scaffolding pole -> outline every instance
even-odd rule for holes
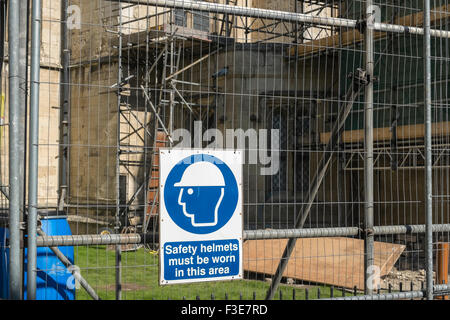
[[[334,27],[352,28],[356,28],[360,21],[352,19],[339,18],[333,17],[326,17],[309,14],[282,11],[229,5],[202,1],[188,0],[178,1],[180,0],[109,0],[115,2],[126,3],[138,5],[147,5],[168,8],[190,10],[204,12],[209,12],[217,14],[225,14],[237,16],[276,20],[293,23],[295,22]],[[373,30],[383,32],[409,34],[424,35],[424,28],[375,22],[373,26]],[[450,38],[450,31],[430,29],[430,35],[434,37],[446,38]]]

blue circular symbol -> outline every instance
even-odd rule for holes
[[[230,220],[234,213],[238,202],[239,195],[237,182],[231,169],[221,160],[213,156],[204,154],[198,154],[185,158],[174,166],[167,177],[164,189],[164,202],[169,215],[178,226],[188,232],[198,234],[206,234],[214,232],[222,228]]]

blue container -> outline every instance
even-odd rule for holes
[[[9,295],[9,276],[8,265],[9,249],[5,248],[6,240],[9,235],[8,230],[4,228],[0,228],[0,299],[7,299]]]
[[[75,288],[73,276],[51,250],[47,247],[38,247],[37,252],[37,267],[36,296],[37,300],[74,300],[75,296]],[[9,299],[9,272],[8,268],[9,256],[9,249],[5,247],[6,240],[9,236],[8,230],[0,227],[0,299]],[[42,229],[48,236],[57,235],[71,235],[70,227],[67,221],[66,217],[56,216],[42,219]],[[74,259],[74,251],[73,247],[59,247],[62,253],[73,263]],[[24,275],[24,297],[26,300],[27,294],[26,290],[27,268],[27,251],[25,248]]]

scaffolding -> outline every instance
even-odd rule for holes
[[[119,4],[118,9],[119,24],[115,25],[118,31],[108,31],[118,36],[111,44],[118,49],[118,81],[110,88],[117,91],[120,120],[118,125],[120,129],[117,156],[117,186],[124,185],[120,179],[124,171],[134,176],[129,167],[137,167],[145,171],[144,178],[131,195],[119,200],[117,213],[120,218],[120,230],[125,229],[129,232],[146,232],[152,218],[157,217],[158,201],[157,179],[158,173],[157,156],[159,148],[171,146],[173,142],[171,137],[174,127],[174,114],[176,108],[187,109],[195,120],[206,121],[210,110],[205,110],[200,103],[187,102],[193,99],[185,96],[177,88],[177,84],[188,86],[205,86],[204,84],[178,80],[178,76],[208,59],[214,59],[215,55],[238,42],[249,43],[248,36],[256,32],[264,38],[251,42],[254,44],[279,39],[293,44],[316,40],[323,37],[335,34],[333,27],[315,26],[309,23],[290,23],[274,20],[268,23],[266,19],[255,17],[250,23],[248,17],[225,14],[203,15],[207,22],[219,25],[215,33],[196,29],[194,25],[187,27],[186,17],[180,21],[179,17],[187,14],[200,15],[198,11],[165,8],[146,13],[140,17],[124,19],[126,11],[132,12],[146,4],[140,1],[124,1],[130,4]],[[320,16],[328,8],[332,17],[340,7],[341,1],[294,1],[295,12],[313,16]],[[133,205],[141,194],[147,195],[144,207]],[[142,22],[147,23],[146,32],[128,26]],[[135,107],[144,100],[144,117],[140,119],[138,113],[143,113]],[[126,141],[135,136],[140,141],[139,145],[127,144]],[[208,83],[206,87],[207,92],[217,90],[215,83]],[[245,37],[238,40],[231,35],[243,30]],[[191,62],[179,67],[188,53]],[[136,216],[140,216],[138,229],[132,221]],[[142,160],[130,160],[130,155],[140,155]],[[238,1],[226,1],[227,6],[236,6]],[[149,26],[150,19],[156,19],[156,25]],[[123,194],[123,190],[117,189],[118,194]],[[213,95],[219,95],[218,90]],[[128,27],[130,31],[124,32]],[[126,72],[123,65],[127,66]]]

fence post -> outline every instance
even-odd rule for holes
[[[27,171],[26,167],[27,147],[27,133],[28,127],[27,120],[28,98],[28,72],[29,62],[28,64],[29,48],[28,44],[29,38],[29,1],[19,1],[19,57],[19,105],[18,114],[20,131],[17,138],[19,143],[19,153],[16,159],[18,163],[20,175],[21,178],[18,180],[19,186],[19,195],[21,199],[20,206],[20,217],[19,217],[21,225],[20,232],[20,238],[23,239],[25,234],[22,224],[26,221],[25,215],[26,207],[26,183]],[[24,297],[24,263],[24,250],[20,249],[20,258],[21,262],[20,269],[22,281],[21,296],[22,300]]]
[[[365,67],[369,80],[365,90],[364,119],[364,271],[364,288],[365,294],[373,294],[373,285],[368,283],[372,275],[374,260],[374,234],[373,229],[374,225],[373,212],[373,92],[374,58],[374,32],[373,28],[374,16],[372,0],[366,0],[366,27],[364,31],[365,57]]]
[[[119,41],[118,50],[118,77],[117,84],[118,88],[117,97],[117,104],[118,108],[117,117],[117,150],[116,173],[116,202],[115,225],[115,233],[120,234],[121,225],[120,218],[121,211],[120,206],[120,154],[121,122],[120,107],[121,103],[122,81],[123,76],[122,63],[122,58],[123,40],[121,30],[122,32],[122,5],[119,1],[119,26],[118,37]],[[121,245],[117,244],[115,247],[115,262],[116,266],[115,279],[115,288],[116,300],[122,300],[122,290],[121,286],[122,278],[122,256]]]
[[[62,65],[60,89],[60,114],[59,118],[60,128],[59,136],[60,142],[59,150],[58,187],[59,196],[58,203],[58,210],[63,211],[66,198],[68,195],[68,181],[67,177],[68,167],[68,163],[70,148],[68,147],[70,130],[69,128],[70,110],[70,47],[68,20],[68,0],[61,0],[61,25],[60,29],[61,35],[61,65]]]
[[[27,268],[27,300],[36,300],[36,273],[37,251],[36,237],[37,235],[37,212],[38,172],[38,155],[39,133],[39,117],[40,63],[40,47],[41,37],[40,33],[41,21],[41,0],[33,0],[32,13],[31,63],[30,114],[29,173],[28,198],[28,216],[27,225],[28,229]]]
[[[430,18],[430,0],[425,0],[424,3],[424,82],[424,95],[425,99],[424,103],[425,111],[425,163],[425,199],[426,229],[426,245],[425,249],[426,257],[426,296],[428,300],[433,300],[433,251],[432,216],[432,140],[431,131],[432,127],[431,104],[432,103],[431,96],[431,44],[430,29],[431,25]]]
[[[22,278],[21,270],[20,225],[20,214],[21,204],[23,200],[21,197],[21,180],[23,180],[23,170],[21,175],[20,166],[18,160],[21,156],[20,151],[20,133],[24,128],[19,126],[24,123],[20,121],[20,95],[19,62],[20,58],[19,49],[19,17],[20,13],[19,0],[12,0],[9,2],[8,23],[9,63],[9,95],[8,100],[9,106],[9,174],[10,194],[9,209],[9,226],[10,262],[9,266],[10,286],[10,300],[21,300]]]

